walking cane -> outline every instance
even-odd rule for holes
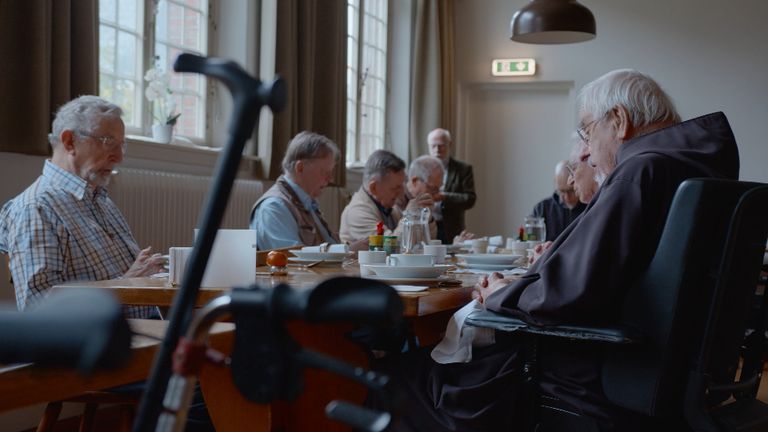
[[[274,113],[283,110],[286,98],[286,90],[281,78],[266,84],[252,77],[233,61],[205,57],[184,53],[177,58],[174,67],[174,71],[199,73],[222,81],[232,94],[234,108],[229,128],[229,138],[217,163],[212,187],[208,195],[201,226],[185,271],[181,287],[175,298],[171,308],[168,328],[158,352],[155,357],[145,393],[140,404],[138,417],[133,428],[134,432],[150,431],[155,428],[171,373],[171,363],[172,355],[180,338],[186,331],[191,321],[193,309],[217,230],[221,223],[237,172],[245,142],[253,134],[262,106],[268,106]]]

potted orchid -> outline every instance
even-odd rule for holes
[[[148,83],[145,92],[147,99],[154,104],[152,112],[152,115],[156,122],[152,127],[153,133],[153,138],[159,141],[167,143],[171,140],[172,130],[178,119],[181,113],[176,111],[176,104],[173,97],[173,92],[170,86],[170,75],[159,68],[151,68],[146,73],[144,78]]]

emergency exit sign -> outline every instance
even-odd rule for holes
[[[535,60],[531,58],[523,58],[519,59],[494,59],[492,63],[492,76],[529,76],[535,74],[536,66]]]

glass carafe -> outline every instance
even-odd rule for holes
[[[524,224],[526,239],[530,241],[542,241],[546,240],[546,230],[545,219],[541,217],[530,216],[525,218]]]
[[[430,211],[426,208],[422,208],[418,211],[406,211],[403,216],[403,229],[401,242],[402,252],[408,254],[423,253],[423,244],[428,244],[430,239],[429,226],[429,217]]]

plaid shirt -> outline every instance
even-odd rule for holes
[[[130,268],[140,250],[124,218],[103,187],[94,188],[83,179],[46,160],[42,175],[22,193],[4,205],[0,212],[0,250],[9,253],[11,274],[13,278],[18,309],[23,310],[38,303],[52,286],[68,281],[87,280],[103,280],[119,278]],[[148,307],[126,307],[126,315],[130,317],[148,317],[155,313],[156,308]]]

